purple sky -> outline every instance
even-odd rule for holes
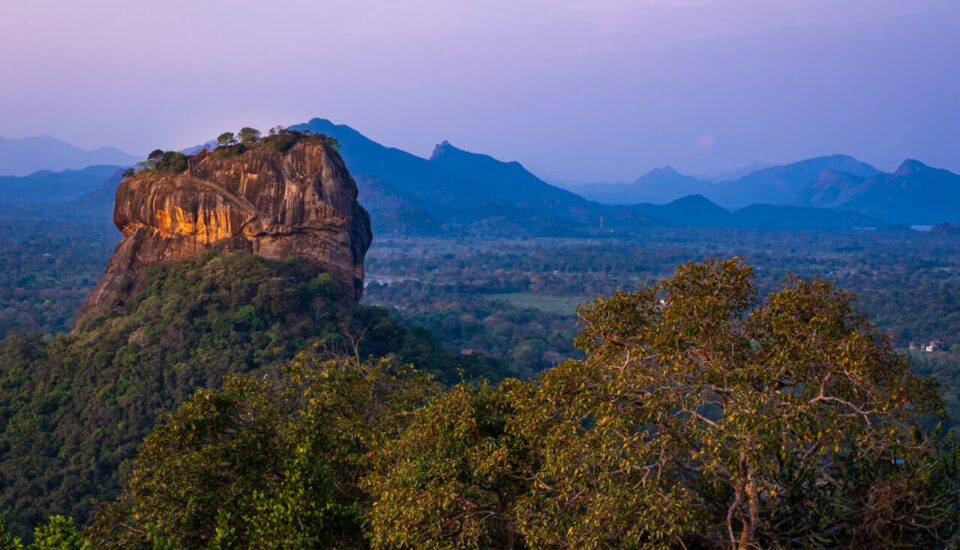
[[[687,173],[715,172],[757,162],[782,162],[843,151],[889,171],[907,156],[960,172],[960,3],[956,0],[383,0],[166,0],[159,2],[120,0],[4,0],[0,17],[0,136],[9,137],[49,134],[87,148],[111,144],[135,153],[188,146],[247,124],[263,128],[300,122],[316,116],[351,125],[373,139],[426,156],[444,138],[463,148],[522,162],[539,175],[554,180],[630,180],[653,167],[670,164]]]

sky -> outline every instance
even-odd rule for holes
[[[263,129],[320,117],[351,126],[373,139],[426,157],[444,139],[461,148],[519,162],[553,182],[628,181],[655,167],[670,165],[687,174],[712,174],[756,163],[784,163],[824,154],[846,153],[890,171],[907,157],[960,172],[960,2],[953,0],[542,0],[166,0],[158,3],[123,0],[3,0],[0,10],[0,136],[11,138],[48,134],[88,149],[110,144],[139,155],[156,148],[184,148],[248,124]]]

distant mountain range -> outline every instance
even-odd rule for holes
[[[695,195],[708,196],[715,185],[692,176],[682,174],[669,166],[652,170],[631,183],[595,183],[573,188],[573,191],[588,199],[607,204],[666,203],[686,196]]]
[[[846,155],[834,155],[810,159],[787,165],[768,167],[754,171],[737,179],[713,183],[680,173],[670,167],[655,169],[629,184],[606,183],[586,185],[572,189],[585,197],[605,204],[666,203],[694,194],[728,208],[738,208],[755,204],[770,204],[835,210],[839,212],[853,212],[875,220],[908,225],[932,225],[944,222],[960,222],[960,176],[949,171],[930,167],[916,160],[907,160],[893,173],[886,173]],[[664,220],[671,219],[664,209],[659,214],[649,206],[634,209]]]
[[[325,119],[316,119],[291,128],[323,133],[336,138],[342,145],[341,154],[358,183],[360,199],[374,219],[374,233],[435,233],[439,231],[462,231],[485,234],[526,235],[602,235],[657,225],[683,225],[769,229],[842,229],[884,226],[887,222],[857,213],[843,212],[809,206],[759,204],[730,212],[703,195],[721,195],[740,189],[748,196],[758,196],[779,203],[815,179],[825,167],[841,167],[851,173],[870,175],[880,173],[868,165],[842,155],[812,159],[786,166],[765,167],[730,183],[708,183],[667,168],[652,171],[633,184],[603,184],[584,197],[551,185],[536,177],[517,162],[502,162],[486,155],[463,151],[445,141],[437,145],[429,160],[377,143],[348,126],[335,124]],[[743,200],[744,205],[760,201]],[[626,186],[627,193],[617,193]]]
[[[586,198],[609,204],[629,204],[645,202],[664,203],[693,194],[702,195],[723,206],[734,208],[754,204],[778,204],[788,199],[817,178],[823,170],[832,170],[862,177],[874,176],[880,173],[876,168],[845,155],[833,155],[804,160],[792,164],[767,167],[755,170],[732,180],[710,181],[679,173],[671,167],[656,168],[629,184],[606,183],[586,185],[572,189]]]
[[[713,182],[682,174],[669,167],[654,170],[630,184],[594,184],[577,189],[585,196],[548,184],[516,162],[503,162],[489,156],[465,151],[443,140],[426,159],[373,141],[351,127],[316,118],[291,128],[327,134],[341,142],[340,152],[358,184],[360,200],[372,216],[374,235],[429,235],[552,236],[589,237],[627,235],[642,228],[667,225],[793,230],[829,230],[902,227],[960,221],[960,176],[910,160],[890,175],[846,155],[818,157],[787,165],[763,167],[731,180]],[[121,166],[93,166],[80,170],[35,173],[24,177],[0,177],[0,203],[57,203],[79,215],[108,216]],[[210,143],[186,151],[213,148]]]
[[[423,233],[439,229],[501,235],[585,235],[602,233],[604,218],[611,209],[542,181],[517,162],[501,162],[489,156],[461,150],[445,141],[437,145],[431,157],[427,159],[377,143],[348,126],[334,124],[328,120],[316,118],[305,124],[290,127],[295,130],[308,130],[333,136],[341,143],[341,154],[358,183],[361,201],[374,219],[374,234],[408,232]],[[611,222],[616,227],[648,225],[655,221],[645,216],[629,213],[626,218]]]
[[[787,202],[791,204],[858,212],[897,223],[925,225],[960,221],[960,176],[949,171],[930,167],[916,160],[906,160],[893,174],[879,173],[866,176],[835,170],[823,170],[817,179],[793,195]]]
[[[8,176],[0,176],[0,202],[56,202],[72,200],[94,191],[119,172],[123,170],[122,166],[108,166],[95,165],[76,170],[67,170],[59,172],[41,171],[22,177]]]
[[[778,230],[836,230],[866,228],[877,228],[887,224],[883,221],[853,212],[840,212],[824,208],[781,205],[756,204],[732,211],[723,208],[701,195],[690,195],[663,205],[646,203],[625,207],[638,214],[647,216],[673,225]]]
[[[113,212],[117,189],[122,179],[120,170],[100,173],[104,178],[99,180],[96,187],[77,197],[75,192],[59,194],[57,200],[19,200],[0,191],[0,219],[9,221],[26,219],[41,220],[56,224],[69,221],[87,226],[105,226],[116,232],[113,222]],[[59,174],[69,174],[69,171],[59,173],[51,173],[49,182],[55,182]],[[85,189],[90,189],[85,185]]]
[[[41,136],[15,139],[0,138],[0,176],[25,176],[42,170],[53,171],[61,171],[69,169],[79,169],[95,165],[131,166],[141,159],[113,147],[102,147],[90,152],[49,136]]]

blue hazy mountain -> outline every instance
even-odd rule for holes
[[[864,177],[880,174],[876,168],[846,155],[832,155],[803,160],[792,164],[772,166],[755,170],[735,179],[720,181],[713,180],[709,181],[680,173],[671,167],[660,168],[650,171],[631,183],[598,183],[578,187],[574,190],[589,199],[608,204],[631,204],[645,202],[662,204],[690,195],[701,195],[725,207],[735,208],[758,203],[777,204],[786,200],[805,186],[815,181],[823,170],[834,170]]]
[[[810,230],[828,231],[858,229],[875,229],[888,226],[886,221],[856,212],[837,211],[825,208],[805,207],[784,205],[754,204],[734,211],[732,221],[726,226],[750,229],[783,230],[795,231]]]
[[[664,205],[645,203],[629,206],[632,210],[669,223],[677,225],[712,226],[726,226],[731,224],[734,217],[732,213],[701,195],[697,194],[677,199]]]
[[[695,177],[679,173],[672,167],[669,166],[652,170],[631,183],[594,183],[577,187],[572,190],[588,199],[607,204],[624,204],[647,203],[663,204],[684,196],[709,194],[713,185]]]
[[[774,166],[755,171],[736,180],[716,183],[705,195],[722,206],[739,207],[754,204],[777,204],[783,202],[809,184],[815,181],[824,170],[832,170],[851,174],[860,177],[869,177],[881,173],[876,168],[846,155],[832,155],[808,159],[791,164]]]
[[[32,201],[10,200],[0,192],[0,217],[7,221],[20,220],[44,221],[51,224],[55,227],[65,222],[79,224],[100,235],[105,233],[113,234],[118,231],[113,222],[113,214],[116,191],[122,179],[122,170],[116,169],[100,182],[96,188],[78,197],[72,191],[68,194],[63,194],[59,200],[36,200]]]
[[[725,209],[701,195],[693,195],[675,200],[663,206],[649,203],[630,206],[635,212],[675,225],[773,230],[837,230],[882,227],[885,222],[854,212],[840,212],[825,208],[804,207],[780,205],[756,204],[732,211]]]
[[[600,230],[608,209],[571,192],[546,183],[516,162],[502,162],[490,156],[462,150],[445,141],[438,145],[429,159],[379,144],[346,125],[338,125],[324,119],[314,118],[307,123],[290,127],[295,130],[323,133],[336,138],[341,144],[340,152],[348,168],[357,180],[361,203],[370,209],[375,231],[390,217],[393,225],[403,209],[410,217],[425,213],[424,222],[430,226],[459,226],[476,232],[506,234],[540,234],[544,231],[551,233],[585,234]],[[651,224],[654,220],[632,214],[629,219],[617,221],[623,225]],[[404,225],[413,220],[400,220]]]
[[[476,234],[517,236],[526,235],[581,236],[605,235],[655,225],[687,225],[768,229],[845,229],[882,226],[888,223],[855,213],[835,212],[827,209],[757,204],[752,195],[778,202],[815,179],[825,166],[839,166],[860,174],[877,173],[872,167],[842,155],[812,159],[789,165],[764,168],[735,181],[714,184],[686,176],[668,167],[652,171],[628,186],[648,194],[623,195],[605,205],[546,183],[516,162],[503,162],[487,155],[464,151],[445,141],[438,145],[429,159],[377,143],[352,128],[317,118],[291,129],[324,133],[339,140],[341,154],[358,184],[361,202],[371,213],[375,233],[430,233],[467,231]],[[711,200],[720,185],[744,190],[743,202],[752,205],[732,212]],[[636,197],[651,196],[661,199],[678,194],[666,204],[637,203]]]
[[[90,166],[77,170],[67,170],[58,172],[41,171],[22,177],[0,176],[0,202],[55,202],[75,199],[99,189],[102,185],[124,169],[120,166],[111,166]]]
[[[854,211],[902,224],[932,225],[944,222],[960,222],[960,176],[947,170],[932,168],[916,160],[908,159],[892,174],[883,173],[867,176],[835,170],[823,170],[817,180],[804,187],[787,200],[788,204]]]
[[[103,165],[131,166],[141,159],[113,147],[102,147],[90,152],[49,136],[40,136],[15,139],[0,138],[0,175],[9,176],[25,176],[42,170],[55,171],[84,168],[88,166]]]
[[[390,234],[411,235],[438,235],[454,233],[455,231],[450,225],[438,222],[416,198],[409,196],[372,175],[355,175],[360,201],[370,215],[378,235]]]
[[[712,183],[737,180],[754,172],[771,167],[771,164],[763,162],[755,162],[748,165],[733,169],[705,175],[695,175],[699,180]]]
[[[517,162],[502,162],[487,155],[468,152],[457,148],[445,141],[437,145],[430,159],[425,159],[395,148],[386,147],[364,136],[348,126],[334,124],[328,120],[314,118],[306,124],[290,127],[296,130],[308,129],[335,137],[342,144],[341,153],[351,173],[357,175],[371,175],[400,191],[431,205],[465,207],[490,202],[507,201],[536,212],[548,211],[560,215],[563,208],[571,209],[585,205],[588,201],[573,193],[548,184],[535,176]]]

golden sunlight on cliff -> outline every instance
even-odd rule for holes
[[[270,148],[256,148],[239,155],[214,154],[204,151],[188,158],[184,172],[142,171],[123,180],[117,190],[113,221],[125,236],[117,247],[104,275],[84,306],[84,311],[104,305],[112,308],[121,305],[127,297],[141,290],[145,280],[142,274],[152,265],[172,259],[192,259],[208,249],[221,251],[246,250],[265,257],[280,259],[299,255],[340,280],[345,296],[359,300],[363,286],[363,259],[372,239],[369,217],[357,201],[357,187],[336,151],[323,142],[297,143],[284,153]]]
[[[226,209],[203,210],[195,214],[186,212],[182,208],[173,206],[172,213],[161,209],[155,211],[156,227],[159,234],[167,239],[177,236],[189,237],[199,244],[211,244],[224,239],[230,238],[233,234],[229,213]]]

